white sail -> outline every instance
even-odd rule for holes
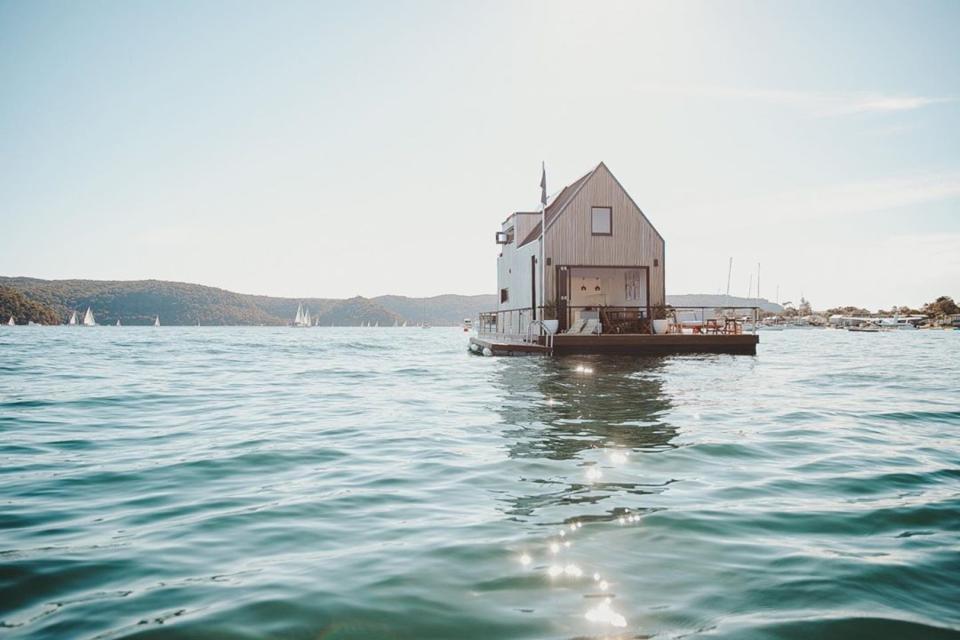
[[[375,324],[375,327],[379,327],[379,322],[378,320]]]
[[[302,304],[298,304],[298,307],[294,321],[294,326],[301,326],[303,321],[303,311]]]
[[[76,325],[78,321],[76,311],[73,311],[70,318],[68,322],[69,325]]]
[[[402,326],[405,327],[407,327],[408,326],[407,321],[404,321]]]
[[[118,319],[116,323],[116,326],[119,327],[121,326],[121,321]]]
[[[14,318],[11,314],[7,323],[8,326],[14,326],[15,324]]]
[[[159,316],[158,315],[155,317],[155,321],[153,326],[158,327],[160,326]]]
[[[312,325],[312,321],[309,309],[307,309],[304,314],[303,319],[303,326],[308,327]]]
[[[83,326],[95,326],[96,324],[95,319],[90,307],[88,307],[85,313],[83,321]]]

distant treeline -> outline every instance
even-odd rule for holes
[[[159,316],[162,325],[287,325],[292,321],[301,302],[322,325],[349,326],[372,323],[381,325],[429,323],[435,325],[453,325],[496,307],[495,295],[468,296],[444,295],[427,298],[410,298],[399,296],[340,299],[309,298],[299,299],[241,294],[202,285],[156,280],[134,281],[48,280],[20,277],[0,277],[0,286],[5,294],[0,299],[0,314],[4,323],[12,315],[17,323],[24,324],[29,321],[45,324],[64,324],[75,310],[80,317],[89,306],[99,324],[149,325]]]
[[[940,296],[936,300],[922,305],[919,309],[906,306],[894,306],[889,309],[880,309],[873,313],[869,309],[853,306],[835,307],[824,311],[825,315],[861,316],[882,315],[899,315],[903,316],[918,315],[924,315],[932,318],[936,318],[960,314],[960,309],[951,296]]]

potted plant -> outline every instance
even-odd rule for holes
[[[557,332],[559,325],[559,321],[557,318],[557,306],[555,300],[551,299],[547,301],[542,309],[542,319],[544,328],[551,334],[555,334]]]
[[[652,309],[652,326],[654,334],[664,334],[668,333],[669,325],[668,316],[672,311],[672,307],[666,306],[657,306]]]

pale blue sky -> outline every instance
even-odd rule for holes
[[[750,270],[762,262],[762,295],[796,300],[802,292],[819,308],[847,302],[872,307],[921,303],[943,293],[960,296],[960,2],[692,2],[632,3],[538,2],[4,2],[0,2],[0,274],[117,279],[160,278],[203,283],[251,293],[337,297],[384,294],[491,293],[495,290],[495,230],[509,211],[536,206],[541,159],[546,161],[551,192],[603,159],[666,238],[668,293],[714,292],[725,286],[727,259],[734,256],[733,293],[746,295]]]

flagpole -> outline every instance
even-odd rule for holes
[[[541,232],[540,255],[540,302],[541,320],[543,319],[545,302],[545,262],[544,258],[545,252],[545,242],[546,222],[545,218],[546,196],[546,189],[545,162],[542,162],[541,199]]]

